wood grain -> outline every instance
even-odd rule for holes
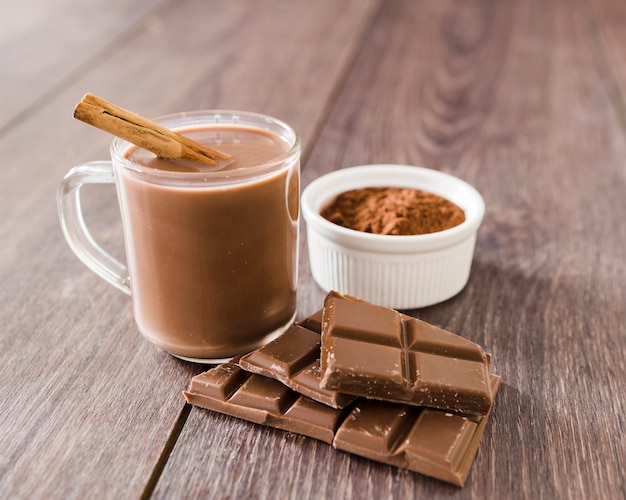
[[[0,139],[0,154],[12,160],[2,167],[0,189],[0,305],[0,350],[3,354],[0,412],[3,416],[0,434],[0,496],[24,498],[138,497],[147,486],[184,406],[182,392],[191,376],[203,369],[165,355],[142,339],[134,325],[129,301],[82,266],[63,241],[58,224],[54,196],[58,182],[72,165],[86,160],[107,158],[110,136],[72,120],[73,104],[87,91],[96,91],[150,116],[206,107],[239,108],[286,114],[286,120],[297,123],[303,134],[313,129],[353,48],[352,43],[369,11],[368,4],[345,2],[342,13],[352,20],[337,25],[330,36],[322,36],[328,26],[329,2],[288,6],[281,2],[265,1],[252,4],[236,2],[174,2],[145,21],[145,27],[122,36],[110,32],[106,57],[66,86],[28,118],[14,125]],[[123,256],[117,203],[111,190],[94,190],[86,203],[87,219],[94,222],[94,235],[114,254]],[[325,73],[311,74],[310,67],[324,66]],[[280,6],[280,16],[270,14]]]
[[[447,303],[414,313],[421,317],[479,342],[494,353],[497,370],[505,381],[494,417],[468,486],[476,497],[574,498],[581,497],[618,498],[623,491],[624,442],[616,438],[623,425],[624,400],[613,398],[626,375],[623,348],[626,270],[623,254],[626,232],[619,222],[626,214],[623,160],[626,154],[624,136],[591,49],[584,9],[571,9],[567,2],[524,2],[513,5],[485,2],[442,3],[439,18],[409,7],[407,3],[388,3],[383,18],[394,26],[393,34],[383,43],[383,19],[369,40],[380,41],[380,50],[356,66],[338,103],[305,170],[305,182],[333,168],[373,162],[407,162],[449,171],[473,183],[486,198],[487,212],[479,236],[472,276],[466,290]],[[413,36],[416,48],[430,43],[431,57],[416,57],[391,92],[384,76],[361,89],[356,85],[399,50],[410,29],[423,34],[428,41]],[[445,77],[456,67],[459,79]],[[403,68],[410,65],[397,59],[393,62]]]
[[[626,145],[590,46],[584,9],[570,9],[568,2],[526,2],[511,4],[484,1],[428,3],[386,2],[370,33],[303,171],[305,183],[330,170],[363,163],[395,162],[425,165],[457,174],[477,186],[486,198],[488,211],[481,230],[472,277],[465,291],[446,303],[412,313],[479,342],[495,354],[496,369],[504,378],[503,390],[467,484],[456,496],[483,498],[618,498],[624,489],[624,445],[619,438],[625,401],[613,398],[624,375],[623,347],[624,287],[626,280],[622,250],[626,233],[614,223],[626,216],[623,202],[624,180],[619,167]],[[217,437],[222,418],[194,410],[158,485],[155,496],[163,497],[186,486],[192,493],[235,495],[250,488],[294,498],[340,498],[358,493],[379,498],[450,496],[447,486],[314,446],[316,451],[290,449],[293,436],[261,429],[265,446],[260,447],[252,429],[228,436],[228,444]],[[323,294],[310,280],[304,256],[300,291],[309,313],[320,305]],[[209,486],[195,471],[200,462],[219,484]],[[279,464],[277,478],[290,477],[288,485],[267,477],[267,464]],[[239,480],[232,487],[220,481],[217,466]],[[304,474],[301,463],[307,453],[314,476]],[[296,482],[297,493],[288,490]]]
[[[596,59],[599,70],[603,75],[606,87],[611,97],[617,114],[624,130],[626,130],[626,31],[626,13],[621,2],[617,0],[587,0],[581,7],[587,11],[588,28],[592,45],[597,54]]]
[[[77,76],[90,70],[107,54],[112,39],[132,36],[140,30],[143,24],[150,21],[152,13],[170,1],[128,0],[110,0],[105,10],[98,2],[79,2],[75,0],[56,0],[52,2],[44,0],[30,0],[26,2],[8,2],[3,5],[0,20],[0,64],[3,68],[0,85],[0,134],[12,122],[16,123],[29,117],[51,96],[68,86]]]

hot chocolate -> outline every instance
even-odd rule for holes
[[[298,217],[299,213],[299,155],[284,155],[293,145],[277,134],[248,126],[205,124],[176,130],[180,133],[232,156],[233,162],[212,167],[193,162],[182,162],[155,158],[153,154],[130,144],[122,155],[135,165],[116,169],[135,316],[140,329],[147,338],[173,355],[196,360],[224,358],[248,351],[263,344],[288,327],[295,315],[296,301]]]

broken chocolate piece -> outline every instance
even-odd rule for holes
[[[336,410],[298,394],[276,380],[246,372],[235,364],[236,360],[218,366],[193,378],[189,390],[184,392],[187,401],[197,406],[261,424],[275,427],[331,443],[335,448],[388,464],[404,468],[446,481],[459,486],[463,486],[476,453],[491,409],[483,416],[473,419],[440,410],[359,398],[346,410]],[[499,386],[500,378],[492,374],[493,397]]]
[[[192,378],[189,390],[183,393],[189,403],[235,417],[308,436],[331,444],[339,423],[342,411],[312,400],[293,391],[277,380],[249,373],[237,365],[235,358]]]
[[[292,389],[314,400],[328,405],[334,408],[345,408],[355,397],[320,387],[320,348],[321,338],[319,333],[303,326],[308,325],[312,328],[321,325],[321,312],[293,326],[275,340],[240,358],[238,364],[247,371],[276,379]]]
[[[436,409],[359,398],[355,407],[336,432],[333,444],[335,448],[353,453],[370,459],[421,473],[463,487],[476,454],[491,411],[491,406],[486,414],[476,419],[466,417]],[[494,398],[500,384],[500,377],[491,374],[491,385]]]
[[[488,411],[492,403],[492,390],[490,386],[490,356],[486,355],[481,347],[471,341],[389,308],[347,298],[331,291],[325,299],[322,324],[321,387],[349,394],[388,401],[432,407],[460,413],[481,415]]]

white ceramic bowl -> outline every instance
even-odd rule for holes
[[[468,281],[475,245],[477,231],[483,219],[485,207],[483,199],[476,189],[464,181],[445,173],[420,167],[401,165],[366,165],[339,170],[320,177],[307,186],[303,193],[301,203],[303,216],[307,226],[307,237],[311,272],[318,285],[327,292],[333,290],[360,298],[379,305],[400,309],[408,309],[424,307],[444,301],[460,292]],[[319,212],[341,192],[364,187],[409,187],[431,192],[452,201],[465,211],[466,220],[458,226],[434,233],[404,236],[372,234],[345,228],[323,218]]]

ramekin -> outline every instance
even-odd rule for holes
[[[463,289],[469,278],[478,228],[482,221],[485,209],[484,200],[478,191],[465,181],[442,172],[417,166],[386,164],[377,164],[341,169],[320,177],[312,182],[304,189],[301,200],[302,214],[306,223],[308,251],[312,276],[318,285],[326,291],[335,290],[379,305],[400,309],[411,309],[429,306],[451,298]],[[401,236],[373,234],[345,228],[323,218],[319,212],[343,191],[365,187],[407,187],[431,192],[452,201],[465,211],[466,220],[453,228],[429,234]]]

